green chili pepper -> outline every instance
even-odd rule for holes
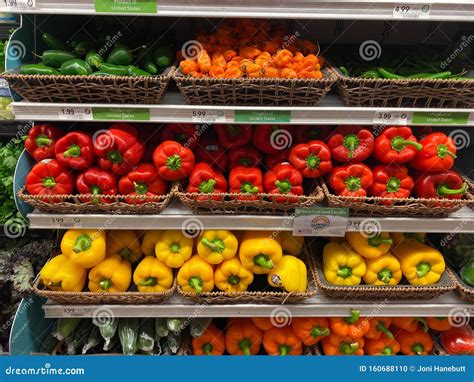
[[[25,64],[20,67],[20,74],[31,75],[60,75],[59,71],[51,67],[41,64]]]
[[[139,62],[141,68],[147,72],[153,75],[159,74],[158,73],[158,68],[153,59],[152,53],[146,48],[143,48],[140,52],[138,56],[140,57]]]
[[[472,77],[453,77],[453,79],[460,80],[474,80],[474,78]]]
[[[448,78],[452,76],[452,72],[450,71],[444,71],[446,72],[430,73],[418,73],[410,75],[408,78],[413,79],[444,79]]]
[[[46,45],[51,49],[56,50],[60,50],[64,51],[68,50],[68,48],[66,44],[51,34],[49,33],[42,33],[42,38]]]
[[[92,49],[87,52],[85,61],[90,65],[93,67],[97,68],[103,63],[103,59],[101,55],[95,50]]]
[[[88,35],[86,33],[80,32],[73,37],[67,41],[68,45],[74,48],[80,43],[89,39]]]
[[[343,75],[348,76],[350,76],[350,74],[347,68],[343,66],[340,66],[339,69]]]
[[[65,61],[76,58],[76,57],[72,52],[59,50],[45,50],[41,56],[34,55],[42,59],[42,63],[47,66],[55,68],[59,68]]]
[[[170,66],[173,62],[174,53],[173,52],[170,47],[160,47],[155,50],[153,54],[153,58],[158,68],[162,70]]]
[[[128,74],[135,77],[138,76],[150,76],[150,73],[147,72],[135,66],[130,65],[129,67],[128,65]]]
[[[60,70],[61,74],[66,75],[88,75],[92,74],[92,69],[90,65],[86,62],[84,60],[78,59],[73,59],[65,62],[61,65]]]
[[[99,69],[101,72],[116,76],[127,76],[129,75],[128,68],[127,66],[123,66],[105,63],[103,63],[99,65]]]
[[[369,70],[360,74],[360,77],[363,78],[381,78],[381,77],[378,71],[374,70]]]
[[[74,52],[82,57],[84,57],[87,53],[90,50],[94,48],[94,44],[90,41],[89,40],[85,40],[80,42],[75,46],[74,51]]]
[[[106,62],[110,64],[121,65],[128,65],[132,64],[134,60],[133,53],[138,49],[145,48],[142,46],[132,50],[122,44],[117,44],[112,50],[107,58]]]
[[[434,73],[436,70],[429,66],[424,66],[422,67],[419,66],[415,67],[403,67],[398,70],[397,71],[398,74],[405,76],[410,76],[414,74],[423,73],[430,73],[430,72]]]
[[[391,71],[384,68],[377,68],[377,72],[379,73],[382,78],[389,79],[405,79],[405,77],[392,72]]]
[[[113,76],[112,74],[101,71],[95,71],[97,72],[93,72],[92,75],[97,76]]]

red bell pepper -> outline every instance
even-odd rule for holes
[[[408,175],[408,168],[405,166],[400,164],[392,163],[393,164],[378,165],[373,168],[373,183],[368,190],[370,196],[375,196],[385,198],[409,198],[414,187],[414,182],[412,177]]]
[[[446,331],[441,334],[441,342],[444,349],[448,354],[457,355],[474,355],[474,332],[472,328],[467,324],[461,327],[454,327]]]
[[[217,138],[211,135],[206,135],[201,138],[199,145],[194,152],[196,156],[196,160],[200,162],[205,162],[211,165],[220,171],[224,172],[227,168],[228,164],[228,158],[226,150],[220,145]]]
[[[116,176],[109,172],[98,167],[92,167],[79,174],[76,179],[76,185],[77,191],[81,194],[91,194],[95,197],[80,197],[81,201],[86,202],[92,201],[92,203],[97,204],[100,202],[105,203],[113,203],[113,198],[99,198],[95,195],[117,195],[117,180]]]
[[[141,138],[141,134],[139,135],[140,141],[144,143],[146,147],[144,153],[142,157],[141,162],[147,163],[151,163],[153,160],[153,154],[156,148],[162,141],[160,133],[156,131],[154,132],[150,132],[148,136],[148,137]]]
[[[286,149],[274,154],[267,154],[264,159],[264,165],[265,169],[270,170],[275,166],[280,164],[282,163],[289,162],[290,149]]]
[[[207,194],[224,193],[227,191],[227,182],[223,174],[216,170],[211,166],[204,162],[199,162],[194,167],[189,177],[189,182],[187,188],[187,193],[195,193],[206,194],[206,196],[199,196],[195,199],[199,201],[210,200],[222,200],[223,196],[207,196]]]
[[[332,158],[334,161],[348,163],[358,163],[364,161],[372,154],[374,147],[374,138],[372,133],[370,130],[357,126],[339,126],[335,133],[331,135],[327,143],[331,151]]]
[[[225,124],[215,124],[214,128],[217,134],[220,145],[226,149],[229,149],[246,145],[252,140],[252,135],[253,131],[251,125]]]
[[[25,150],[37,161],[53,158],[55,157],[55,145],[58,139],[62,137],[64,133],[59,129],[52,125],[47,123],[48,124],[35,125],[29,130],[27,139],[25,141]]]
[[[410,163],[415,169],[425,172],[433,172],[450,170],[453,167],[456,156],[456,146],[453,139],[440,132],[435,132],[423,138],[420,142],[423,147],[422,150],[418,151],[415,157]]]
[[[242,146],[230,149],[228,153],[229,165],[229,170],[238,165],[241,165],[247,167],[255,167],[259,166],[262,160],[261,154],[251,145]]]
[[[130,198],[132,197],[125,198],[126,203],[131,204],[141,204],[154,201],[153,199],[147,197],[149,196],[162,195],[166,193],[167,189],[167,182],[160,177],[157,170],[152,164],[146,163],[141,163],[119,180],[119,191],[121,195],[136,196],[148,196],[142,198]]]
[[[254,127],[253,138],[252,138],[254,146],[260,151],[266,154],[275,154],[290,147],[293,141],[291,126],[263,125],[258,125]]]
[[[68,133],[57,141],[55,147],[55,153],[56,159],[63,165],[78,170],[83,170],[89,168],[95,160],[93,144],[92,140],[89,134],[79,131],[76,131]]]
[[[275,165],[272,170],[265,173],[263,180],[263,185],[265,193],[274,194],[303,195],[303,175],[294,167],[288,163]],[[272,200],[277,203],[293,203],[297,202],[298,198],[294,198],[282,196],[273,198]]]
[[[302,126],[294,126],[293,130],[295,141],[295,143],[307,143],[314,140],[320,140],[324,141],[328,133],[329,127],[324,125],[306,125]]]
[[[174,181],[182,179],[189,175],[194,166],[195,160],[193,152],[176,141],[163,141],[156,149],[153,155],[153,161],[158,171],[159,176],[165,180]]]
[[[385,163],[406,163],[412,160],[415,156],[417,151],[422,150],[422,145],[418,143],[416,138],[409,127],[405,126],[401,127],[387,127],[375,140],[375,145],[373,155],[376,160]]]
[[[329,147],[322,141],[315,140],[308,143],[302,143],[295,146],[291,149],[289,157],[290,162],[297,170],[301,171],[304,177],[311,178],[318,178],[328,173],[332,170],[331,153]]]
[[[230,171],[229,178],[229,189],[230,193],[235,193],[246,194],[238,197],[236,199],[249,201],[252,200],[257,200],[259,196],[254,196],[254,194],[261,193],[263,192],[263,184],[262,186],[263,178],[262,173],[260,169],[256,167],[252,167],[236,166]]]
[[[367,195],[367,189],[373,184],[373,174],[369,167],[361,163],[351,164],[344,166],[334,168],[331,173],[329,179],[329,183],[332,189],[337,195],[346,196],[352,196],[359,197]]]
[[[123,175],[130,171],[139,163],[143,156],[145,150],[145,146],[138,138],[137,130],[131,125],[124,123],[116,123],[107,130],[96,137],[94,143],[94,150],[99,159],[98,162],[100,167],[110,171],[117,175]]]
[[[415,181],[415,191],[417,196],[421,198],[433,198],[438,199],[442,198],[453,199],[461,199],[468,189],[468,186],[456,172],[452,171],[443,171],[443,172],[423,174],[417,177]]]
[[[196,126],[193,124],[185,124],[174,123],[170,124],[166,124],[161,130],[161,141],[176,141],[188,148],[192,150],[196,147],[199,141],[199,136],[197,132]]]
[[[54,159],[45,159],[35,164],[26,177],[26,189],[29,194],[34,195],[68,195],[72,193],[74,189],[74,178],[69,171],[69,169],[65,168],[60,162]]]

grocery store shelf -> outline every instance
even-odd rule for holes
[[[194,303],[179,295],[175,295],[164,303],[157,305],[61,305],[49,300],[43,306],[46,318],[73,317],[93,317],[109,315],[116,317],[252,317],[267,316],[284,317],[349,316],[351,308],[357,308],[363,316],[431,316],[435,317],[452,315],[469,317],[474,316],[474,305],[461,301],[453,291],[433,300],[419,301],[392,301],[386,300],[374,301],[334,300],[319,294],[296,304],[275,305],[265,304],[236,304],[232,305],[202,304]]]
[[[135,215],[75,214],[64,214],[44,213],[37,211],[27,214],[31,228],[40,229],[66,228],[113,229],[159,229],[218,229],[243,230],[291,231],[293,227],[293,216],[245,215],[195,215],[176,201],[160,215]],[[419,232],[444,233],[453,231],[474,233],[474,213],[466,206],[449,217],[445,218],[376,217],[349,217],[347,231],[358,231],[367,225],[374,224],[383,231],[396,232]]]
[[[298,107],[292,106],[286,107],[264,106],[208,106],[186,105],[183,96],[177,92],[168,92],[160,105],[122,105],[100,104],[67,104],[16,102],[12,103],[15,116],[17,120],[69,121],[84,121],[97,119],[103,122],[104,108],[109,111],[111,116],[107,121],[137,121],[135,112],[149,109],[149,120],[140,119],[140,122],[157,122],[170,123],[174,122],[189,123],[247,123],[251,121],[236,121],[236,113],[253,112],[252,123],[282,122],[277,119],[283,115],[271,116],[272,112],[282,112],[287,118],[283,123],[300,124],[332,124],[336,125],[345,123],[370,125],[374,124],[409,125],[427,125],[425,120],[419,123],[413,123],[413,116],[417,113],[429,114],[433,117],[442,116],[442,120],[430,124],[445,125],[450,125],[454,116],[464,115],[465,122],[464,126],[474,126],[474,109],[424,108],[401,108],[345,107],[337,95],[331,94],[325,97],[317,107]],[[392,114],[391,120],[384,120],[382,115]],[[100,119],[94,115],[99,108],[101,113]],[[265,119],[273,117],[278,118],[274,120]]]
[[[277,2],[270,0],[242,0],[238,1],[230,0],[193,0],[158,0],[156,9],[152,6],[149,15],[184,17],[242,17],[267,18],[334,19],[388,20],[394,18],[394,9],[401,2],[384,0],[373,1],[363,0],[304,0]],[[96,13],[94,4],[102,0],[36,0],[32,6],[5,7],[3,1],[0,11],[5,11],[19,13],[31,13],[91,15]],[[474,4],[468,0],[458,0],[454,2],[447,0],[430,0],[429,2],[411,1],[402,5],[412,5],[416,3],[422,5],[432,5],[430,12],[420,17],[416,14],[411,16],[422,19],[445,21],[474,21]],[[124,14],[119,11],[114,11],[106,14]],[[126,14],[132,15],[141,13],[133,11]],[[17,1],[22,4],[27,2],[23,1]]]

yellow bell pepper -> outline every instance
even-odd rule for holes
[[[60,254],[49,261],[44,265],[40,272],[40,278],[42,282],[47,288],[55,291],[76,292],[80,292],[84,289],[87,274],[86,270],[70,260],[67,256]]]
[[[131,230],[116,230],[114,231],[109,231],[107,238],[107,256],[115,254],[119,255],[131,263],[135,263],[141,259],[143,255],[141,248],[140,241],[139,237],[137,233]]]
[[[140,292],[162,292],[168,289],[170,289],[173,283],[173,270],[154,256],[146,256],[141,261],[136,268],[132,279]]]
[[[171,268],[178,268],[182,266],[184,262],[191,258],[193,249],[193,239],[183,235],[182,231],[176,230],[168,230],[163,232],[162,236],[155,246],[155,254],[157,258]]]
[[[107,292],[114,293],[127,291],[131,283],[132,275],[131,264],[125,260],[118,254],[114,254],[109,256],[103,261],[91,269],[89,273],[89,280],[88,287],[91,292]]]
[[[224,261],[216,267],[214,275],[214,282],[216,287],[224,292],[233,293],[245,291],[254,280],[254,276],[252,272],[245,268],[243,266],[237,256]]]
[[[244,267],[256,274],[268,274],[279,265],[283,254],[279,239],[271,235],[271,233],[263,231],[249,231],[244,234],[239,250],[239,258]]]
[[[60,247],[63,254],[68,257],[71,261],[84,268],[91,268],[105,259],[106,253],[106,243],[104,231],[93,230],[71,229],[66,231],[61,241]]]
[[[426,239],[426,233],[416,232],[412,233],[408,233],[392,232],[390,235],[393,241],[394,245],[397,245],[407,239],[413,239],[417,240],[422,243],[425,243]]]
[[[305,292],[307,288],[307,269],[305,263],[301,260],[294,256],[288,255],[284,255],[281,260],[278,266],[267,275],[268,283],[272,286],[281,288],[288,292]]]
[[[430,285],[438,282],[445,269],[445,263],[443,255],[435,249],[429,246],[414,240],[406,240],[394,248],[394,253],[400,262],[402,272],[410,284],[415,285]]]
[[[149,230],[144,234],[142,239],[141,248],[142,251],[145,256],[155,256],[155,248],[157,243],[161,238],[164,231],[158,230]]]
[[[198,255],[202,257],[207,262],[214,265],[222,263],[222,262],[235,256],[238,249],[238,241],[235,235],[231,232],[227,230],[204,230],[198,240],[197,249]]]
[[[364,282],[369,285],[396,285],[400,282],[402,275],[400,263],[396,257],[389,253],[388,253],[374,259],[366,259],[367,270],[365,275],[363,278]]]
[[[194,255],[182,265],[178,272],[177,279],[179,284],[184,292],[199,294],[212,291],[214,287],[214,271],[212,266],[206,262],[198,255]]]
[[[288,255],[299,256],[303,250],[304,242],[304,236],[293,236],[291,232],[283,231],[279,233],[279,236],[283,252],[283,254]]]
[[[383,232],[372,237],[367,237],[359,232],[346,232],[346,238],[349,243],[358,254],[366,258],[376,258],[386,253],[390,250],[393,240],[390,238],[390,234],[387,232]]]
[[[337,285],[359,285],[363,276],[365,275],[367,267],[364,258],[350,248],[349,244],[343,244],[331,242],[324,246],[323,253],[323,272],[326,279],[330,284]]]

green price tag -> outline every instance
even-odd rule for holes
[[[120,13],[143,14],[156,14],[158,10],[157,9],[157,0],[95,0],[95,11],[99,13]]]
[[[258,111],[236,110],[235,113],[235,122],[244,123],[291,123],[291,111],[274,111],[268,110]]]
[[[414,112],[413,115],[412,123],[416,124],[437,125],[467,125],[469,118],[469,112]]]
[[[92,107],[93,120],[102,120],[135,121],[150,121],[150,108],[129,108],[125,107],[121,108],[101,107]]]
[[[340,237],[344,236],[348,225],[349,209],[345,208],[316,207],[312,208],[296,208],[293,224],[293,236],[327,236]]]

